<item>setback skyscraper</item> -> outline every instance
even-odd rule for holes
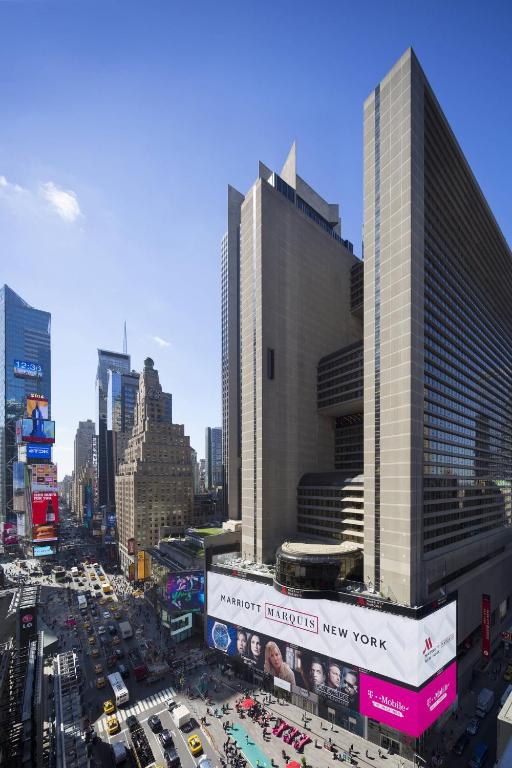
[[[222,444],[222,429],[219,427],[207,427],[205,430],[205,451],[206,473],[206,489],[211,490],[223,486]]]

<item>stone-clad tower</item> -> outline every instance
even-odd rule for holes
[[[128,441],[124,457],[116,477],[117,516],[121,565],[125,570],[132,561],[132,542],[135,549],[142,549],[155,545],[163,535],[182,533],[192,521],[193,499],[193,483],[192,452],[189,439],[184,433],[184,426],[170,423],[166,418],[166,409],[158,374],[152,359],[148,358],[144,362],[144,370],[140,377],[132,436]]]

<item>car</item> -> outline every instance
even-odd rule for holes
[[[130,677],[130,673],[128,667],[121,663],[119,664],[118,664],[117,668],[123,679],[129,678]]]
[[[512,682],[512,665],[509,664],[503,676],[504,681],[508,682]]]
[[[461,756],[470,740],[470,736],[467,732],[463,732],[459,737],[454,744],[452,748],[452,752],[457,755]]]
[[[90,636],[88,639],[89,646],[90,645],[95,645],[96,643],[96,638],[94,636]]]
[[[197,763],[198,768],[213,768],[213,765],[211,761],[207,756],[203,755],[204,756],[200,757]]]
[[[94,581],[97,578],[95,573],[93,572],[92,571],[89,575],[90,580]]]
[[[170,732],[168,728],[161,730],[158,734],[158,738],[162,747],[166,749],[174,746],[174,742]]]
[[[93,587],[96,590],[100,590],[100,585],[98,584],[94,584]]]
[[[181,762],[177,751],[174,747],[164,750],[164,756],[167,768],[181,768]],[[210,762],[209,768],[214,768]]]
[[[98,658],[100,654],[100,652],[98,648],[94,647],[91,651],[90,654],[92,658]]]
[[[473,717],[468,723],[466,729],[466,733],[471,736],[475,736],[478,731],[480,727],[480,719],[476,717]]]
[[[115,611],[114,610],[113,615],[116,620],[120,620],[122,617],[122,613],[119,611]]]
[[[194,729],[198,727],[197,721],[195,719],[191,718],[188,722],[186,722],[182,725],[180,729],[185,733],[189,733],[193,731]]]
[[[201,742],[197,734],[193,734],[192,736],[188,737],[187,741],[189,749],[192,755],[196,756],[201,754],[203,750]]]
[[[151,730],[155,733],[162,730],[162,724],[160,719],[157,715],[153,715],[148,718],[148,724]]]
[[[115,712],[115,706],[112,700],[110,699],[103,702],[103,710],[105,714],[109,715]]]
[[[105,581],[105,577],[106,578],[102,573],[101,575],[100,573],[99,578],[102,582]]]
[[[102,664],[98,663],[94,665],[94,673],[97,675],[101,675],[103,671],[103,669]]]
[[[131,715],[126,718],[126,724],[129,730],[130,729],[131,729],[138,726],[139,722],[138,718],[134,715]]]
[[[101,596],[99,600],[98,601],[101,606],[104,606],[107,602],[107,598],[102,596]]]
[[[118,636],[116,635],[115,634],[112,638],[112,644],[114,645],[118,645],[120,644],[120,640]]]
[[[115,635],[117,631],[115,625],[111,624],[108,625],[108,630],[111,635]]]
[[[98,628],[98,633],[100,636],[106,634],[106,630],[104,626],[102,625],[101,624]]]
[[[89,635],[93,635],[95,631],[94,628],[95,627],[90,626],[87,630],[87,634]]]
[[[96,679],[96,688],[100,689],[106,686],[106,681],[104,677],[102,676],[101,676]]]
[[[109,735],[113,735],[119,732],[120,728],[118,719],[117,719],[116,715],[107,716],[107,730]]]
[[[124,652],[122,649],[118,648],[117,647],[114,651],[114,653],[117,659],[120,659],[124,657]]]
[[[106,610],[104,610],[102,615],[105,620],[107,620],[111,618],[111,614],[110,611]]]
[[[85,621],[83,624],[83,626],[85,630],[89,630],[91,627],[91,625],[89,621]]]
[[[107,667],[108,669],[112,669],[116,667],[117,661],[116,657],[113,655],[107,658]]]
[[[178,706],[178,702],[171,698],[166,701],[166,705],[168,710],[171,711],[177,707]]]

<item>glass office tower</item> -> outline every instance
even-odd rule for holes
[[[0,506],[0,522],[14,521],[13,506],[13,464],[17,456],[15,433],[15,422],[25,415],[26,401],[27,396],[33,393],[41,394],[48,399],[51,408],[51,314],[32,307],[5,284],[0,290]]]

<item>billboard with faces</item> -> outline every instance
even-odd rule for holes
[[[219,620],[209,615],[208,620],[208,645],[233,657],[237,657],[244,663],[265,674],[271,675],[279,681],[283,681],[292,687],[316,696],[329,704],[359,711],[359,670],[343,661],[312,652],[242,626]]]

